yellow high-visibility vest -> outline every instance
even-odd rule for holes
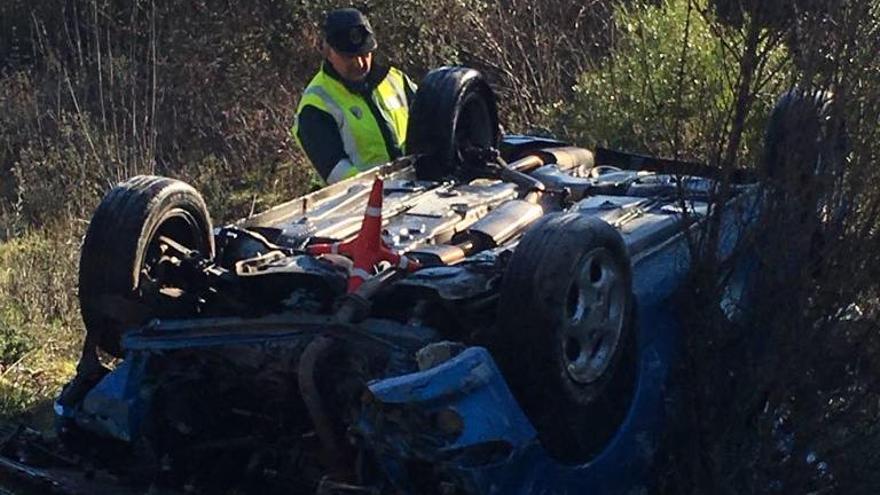
[[[314,77],[305,89],[297,109],[297,115],[307,106],[311,105],[331,115],[338,125],[345,152],[354,167],[344,175],[348,177],[391,160],[380,127],[363,96],[351,92],[339,81],[327,75],[322,68]],[[405,150],[405,138],[409,111],[405,90],[407,82],[403,73],[395,68],[391,68],[385,78],[370,95],[384,120],[388,123],[398,148]],[[293,136],[301,146],[297,132],[298,116],[292,130]]]

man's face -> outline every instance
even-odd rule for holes
[[[346,80],[352,82],[357,82],[361,81],[367,76],[370,71],[372,62],[372,51],[363,55],[349,55],[341,53],[329,46],[328,59],[335,71],[339,74]]]

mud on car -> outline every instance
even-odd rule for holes
[[[701,165],[600,149],[589,150],[546,138],[500,134],[495,96],[479,72],[464,68],[443,68],[430,72],[420,86],[411,114],[405,157],[230,225],[215,228],[200,193],[181,181],[157,176],[137,176],[114,187],[96,209],[82,247],[78,292],[87,333],[78,373],[55,403],[62,453],[28,469],[59,490],[75,493],[112,485],[117,493],[379,493],[619,493],[643,483],[665,428],[669,369],[678,352],[679,326],[671,298],[691,269],[693,238],[706,218],[717,181],[713,170]],[[721,253],[728,253],[756,214],[761,197],[753,177],[735,175],[721,217]],[[796,95],[780,103],[774,132],[780,133],[791,107],[822,110],[815,102]],[[25,469],[21,460],[4,459],[8,468]]]

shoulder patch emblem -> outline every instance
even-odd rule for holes
[[[361,108],[356,106],[352,106],[349,111],[353,114],[355,118],[360,119],[362,118],[363,114]]]

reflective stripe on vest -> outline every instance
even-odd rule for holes
[[[407,83],[402,72],[392,67],[383,82],[377,88],[380,97],[376,101],[377,105],[396,138],[396,145],[403,151],[405,147],[405,138],[409,112],[405,89]]]
[[[298,106],[297,115],[306,106],[311,105],[331,115],[338,125],[344,149],[351,163],[360,171],[366,170],[389,161],[390,157],[380,128],[366,101],[361,96],[352,93],[340,82],[334,79],[321,70],[315,76],[305,90]],[[405,75],[393,67],[386,77],[371,94],[382,118],[387,122],[396,146],[403,150],[408,116],[408,109],[405,90]],[[298,143],[297,127],[299,119],[298,116],[291,131]]]
[[[345,158],[338,161],[328,175],[326,179],[327,184],[332,184],[357,175],[360,171],[353,165],[349,159]]]

